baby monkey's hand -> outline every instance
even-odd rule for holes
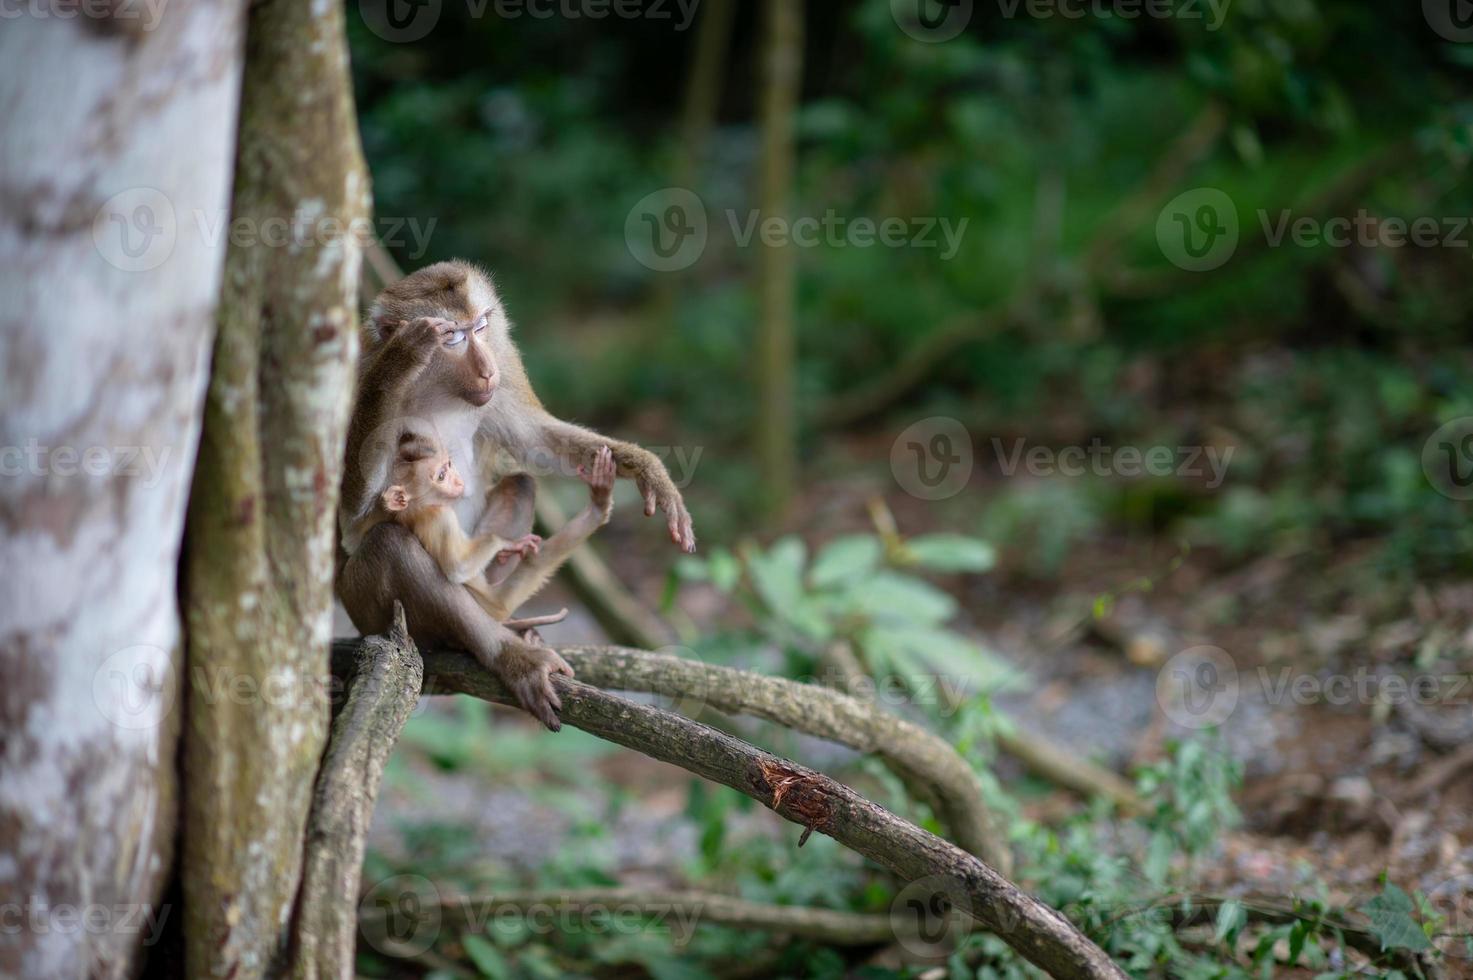
[[[539,552],[543,539],[538,534],[528,534],[511,542],[497,553],[495,559],[497,563],[504,563],[514,556],[519,556],[523,558],[531,558]]]
[[[601,446],[595,455],[591,467],[578,466],[578,474],[590,486],[590,506],[598,511],[606,521],[612,510],[612,497],[617,471],[612,452],[608,446]]]

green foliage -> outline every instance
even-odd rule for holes
[[[953,682],[951,688],[991,689],[1016,678],[1015,671],[972,639],[948,625],[958,611],[954,597],[915,573],[980,573],[992,567],[993,549],[981,540],[957,534],[926,535],[907,540],[887,541],[875,535],[849,534],[830,540],[810,562],[804,542],[796,537],[781,538],[765,550],[751,543],[734,554],[718,547],[706,558],[685,558],[676,568],[682,580],[708,582],[736,596],[750,612],[760,637],[783,650],[799,673],[809,675],[827,670],[826,651],[835,642],[851,644],[872,677],[897,680],[909,690],[925,683],[926,701],[935,713],[955,707],[928,695],[938,688],[929,681],[939,676]]]

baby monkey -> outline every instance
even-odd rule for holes
[[[540,641],[532,627],[559,621],[567,612],[518,621],[507,617],[542,588],[577,545],[608,521],[612,512],[612,493],[617,470],[610,447],[600,447],[590,467],[579,466],[578,473],[590,486],[590,504],[546,541],[534,533],[510,540],[492,532],[466,537],[452,504],[465,493],[465,486],[447,450],[436,439],[405,433],[391,469],[392,484],[381,495],[380,502],[389,519],[404,525],[414,534],[451,582],[465,586],[487,613],[513,630],[525,630],[529,640]],[[506,562],[513,554],[522,556],[519,566],[501,581],[491,582],[482,573],[491,561]]]

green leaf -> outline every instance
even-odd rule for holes
[[[828,543],[818,554],[810,571],[810,580],[815,588],[825,588],[872,571],[878,566],[883,550],[880,540],[872,535],[857,534],[837,537]]]
[[[1371,919],[1371,930],[1380,942],[1382,950],[1403,949],[1418,951],[1429,949],[1431,945],[1419,922],[1413,916],[1415,907],[1409,895],[1388,881],[1383,887],[1383,891],[1360,908]]]
[[[1311,924],[1305,920],[1297,920],[1293,925],[1289,934],[1288,949],[1288,965],[1292,967],[1297,964],[1306,940],[1311,930]]]
[[[495,980],[509,980],[512,976],[510,966],[501,952],[491,942],[479,935],[468,933],[461,937],[467,955],[483,976]]]
[[[979,539],[955,534],[933,534],[912,538],[905,543],[905,552],[914,564],[936,571],[945,572],[985,572],[995,565],[996,553],[991,545]]]
[[[1235,900],[1224,901],[1220,907],[1216,919],[1215,940],[1219,942],[1232,941],[1246,922],[1246,913],[1241,903]]]
[[[950,595],[918,579],[889,572],[882,571],[853,583],[840,598],[840,602],[852,612],[861,613],[876,621],[891,621],[926,626],[937,626],[951,618],[956,613],[956,602]]]
[[[730,593],[739,581],[741,576],[741,565],[737,558],[727,549],[717,548],[710,556],[707,567],[712,584],[722,593]]]
[[[804,593],[802,575],[806,553],[803,542],[795,537],[788,537],[777,542],[766,553],[754,550],[748,558],[748,569],[753,585],[762,601],[775,614],[783,618]]]

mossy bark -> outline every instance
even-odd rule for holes
[[[194,976],[257,976],[281,969],[303,863],[304,831],[330,719],[324,691],[331,626],[335,517],[358,345],[357,288],[370,199],[349,81],[343,7],[333,4],[261,3],[250,8],[230,239],[213,365],[186,539],[185,588],[188,635],[182,867],[187,967]]]

